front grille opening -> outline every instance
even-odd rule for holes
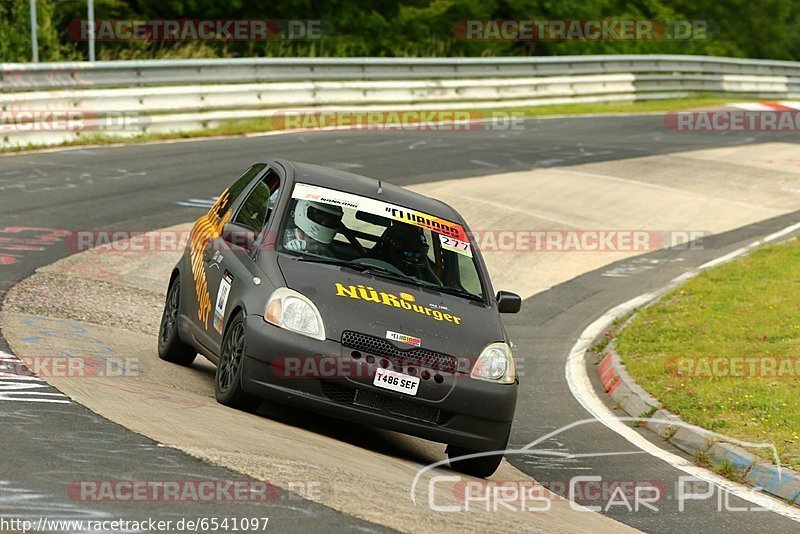
[[[396,415],[432,423],[439,424],[441,416],[441,410],[429,406],[416,404],[400,399],[393,399],[389,408],[389,412]]]
[[[370,355],[386,358],[392,363],[395,369],[403,369],[409,366],[414,366],[453,375],[458,367],[458,362],[456,357],[420,348],[405,350],[399,349],[386,340],[374,336],[346,330],[342,335],[341,343],[344,347],[369,354],[365,357],[370,364]],[[422,377],[426,380],[430,378],[430,373],[423,373]]]
[[[354,404],[377,410],[383,410],[384,404],[386,397],[370,390],[360,390],[360,389],[355,392]]]
[[[392,398],[372,390],[352,388],[333,383],[323,382],[322,386],[323,394],[330,399],[336,402],[354,405],[389,414],[437,425],[445,424],[452,419],[453,414],[434,407],[416,403],[400,398]]]
[[[323,394],[331,400],[338,402],[350,404],[354,403],[355,393],[355,389],[346,387],[330,382],[322,382],[322,388]]]

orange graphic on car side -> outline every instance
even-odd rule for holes
[[[209,315],[212,308],[204,262],[204,251],[209,243],[221,235],[223,226],[227,223],[231,215],[230,209],[222,217],[218,215],[220,209],[228,203],[229,193],[226,189],[208,213],[197,220],[191,232],[190,249],[191,266],[198,306],[198,318],[208,330]]]

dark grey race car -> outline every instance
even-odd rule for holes
[[[187,249],[172,273],[159,335],[159,357],[181,365],[191,365],[199,351],[217,365],[215,395],[220,404],[252,411],[265,399],[292,404],[324,414],[446,443],[453,468],[480,477],[492,475],[503,457],[499,454],[460,459],[456,457],[506,448],[515,410],[518,382],[510,342],[498,314],[519,312],[520,296],[501,291],[494,296],[485,265],[461,216],[446,204],[370,178],[316,166],[279,160],[254,164],[221,196],[212,209],[195,223]]]

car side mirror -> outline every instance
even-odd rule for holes
[[[519,312],[521,308],[522,300],[520,296],[514,293],[506,291],[499,291],[496,296],[496,300],[498,305],[498,311],[501,313],[515,313]]]
[[[224,241],[244,249],[248,251],[252,250],[256,240],[256,235],[253,230],[245,226],[233,222],[229,222],[224,225],[221,236]]]

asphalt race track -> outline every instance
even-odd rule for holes
[[[791,134],[713,134],[667,133],[660,116],[586,117],[527,121],[524,131],[416,132],[321,132],[116,147],[87,148],[0,157],[0,226],[5,238],[26,232],[43,235],[53,230],[154,230],[193,220],[205,211],[204,206],[254,160],[267,155],[330,166],[424,190],[444,184],[451,189],[476,177],[536,169],[567,169],[586,164],[613,166],[618,162],[705,149],[746,147],[762,143],[794,143]],[[99,506],[69,499],[64,484],[76,480],[126,479],[153,480],[195,478],[224,480],[243,477],[165,446],[112,422],[75,403],[26,403],[0,400],[4,465],[0,479],[0,518],[22,515],[87,518],[122,516],[200,517],[205,516],[270,517],[270,526],[291,531],[325,530],[383,531],[384,526],[286,492],[271,504],[223,503],[213,506],[185,503],[151,503],[146,511],[132,503]],[[563,426],[591,417],[571,395],[564,373],[566,357],[584,328],[607,310],[642,293],[658,289],[682,273],[800,220],[800,213],[786,206],[799,204],[789,195],[781,209],[753,211],[750,220],[704,239],[702,248],[660,250],[591,268],[578,277],[530,292],[519,315],[504,317],[517,353],[525,355],[525,369],[510,447],[519,448]],[[798,529],[793,520],[773,512],[732,511],[754,505],[735,496],[723,503],[716,499],[693,502],[679,512],[674,486],[684,472],[644,453],[603,425],[596,423],[570,429],[539,446],[579,457],[515,455],[508,459],[513,466],[539,481],[555,483],[577,475],[598,476],[610,481],[655,481],[666,487],[669,497],[658,502],[659,512],[613,507],[602,512],[617,521],[646,532],[674,532],[696,529],[706,532],[788,532]],[[55,238],[52,243],[9,249],[0,241],[0,293],[72,252]],[[401,441],[393,442],[392,433],[378,433],[357,441],[353,454],[364,447],[423,464]],[[317,421],[303,424],[303,428],[348,441],[345,430],[358,431],[353,426]],[[667,185],[679,189],[688,174]],[[605,502],[588,500],[580,504],[604,506]],[[641,435],[663,445],[645,430]],[[11,350],[0,338],[0,350]],[[408,524],[408,531],[426,527]],[[597,376],[589,361],[589,376]],[[585,198],[573,202],[590,206]],[[664,194],[654,187],[651,195]]]

